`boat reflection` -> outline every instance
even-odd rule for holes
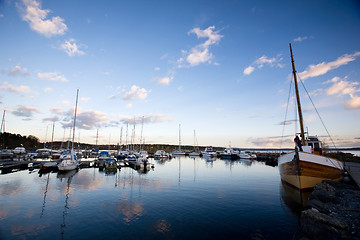
[[[243,165],[247,167],[250,167],[252,165],[253,161],[254,160],[246,159],[240,159],[239,162]]]
[[[64,239],[65,230],[66,226],[66,218],[68,211],[69,207],[68,203],[70,195],[70,188],[71,182],[74,176],[78,171],[77,169],[69,171],[63,172],[58,172],[57,177],[58,178],[63,179],[67,179],[66,191],[65,196],[65,202],[64,209],[62,215],[62,223],[60,226],[61,239]]]
[[[45,189],[44,194],[42,208],[40,217],[41,219],[43,215],[45,210],[46,198],[48,190],[49,181],[50,173],[47,173],[47,175],[48,175]]]
[[[308,200],[311,193],[311,191],[300,191],[290,186],[285,183],[281,182],[280,185],[280,193],[282,201],[287,207],[289,210],[298,216],[300,216],[301,212],[304,208]]]

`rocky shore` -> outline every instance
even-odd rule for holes
[[[296,240],[331,240],[346,239],[351,240],[360,239],[360,189],[355,185],[330,181],[324,181],[320,184],[316,185],[306,204],[305,209],[301,214],[300,223],[294,238]]]

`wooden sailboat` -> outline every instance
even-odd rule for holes
[[[297,143],[294,151],[290,152],[279,157],[278,162],[279,169],[282,181],[300,190],[312,190],[316,184],[320,183],[324,180],[330,180],[339,181],[342,179],[344,166],[342,162],[322,155],[322,147],[320,142],[317,137],[305,136],[301,106],[296,73],[291,44],[290,45],[290,49],[295,88],[297,103],[297,110],[299,117],[301,134],[300,132],[300,139],[296,135],[295,139]]]
[[[79,166],[79,160],[78,160],[74,150],[75,131],[76,117],[77,111],[78,97],[79,89],[77,89],[76,103],[75,107],[74,120],[73,130],[72,145],[71,149],[64,152],[60,157],[61,161],[62,159],[61,163],[58,164],[58,169],[61,171],[69,171],[77,169]]]

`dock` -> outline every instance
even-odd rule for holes
[[[360,186],[360,163],[350,162],[345,162],[344,167],[347,172],[348,172],[350,176],[354,181],[357,185],[359,188]]]

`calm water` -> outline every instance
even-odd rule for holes
[[[123,168],[115,174],[106,174],[95,168],[88,168],[66,174],[51,173],[40,175],[37,170],[31,172],[26,170],[0,176],[0,239],[207,239],[291,239],[297,227],[299,206],[296,202],[292,191],[281,184],[278,168],[266,165],[262,162],[243,160],[234,161],[217,159],[211,162],[198,158],[181,157],[162,162],[154,160],[155,168],[145,173],[128,168]]]

